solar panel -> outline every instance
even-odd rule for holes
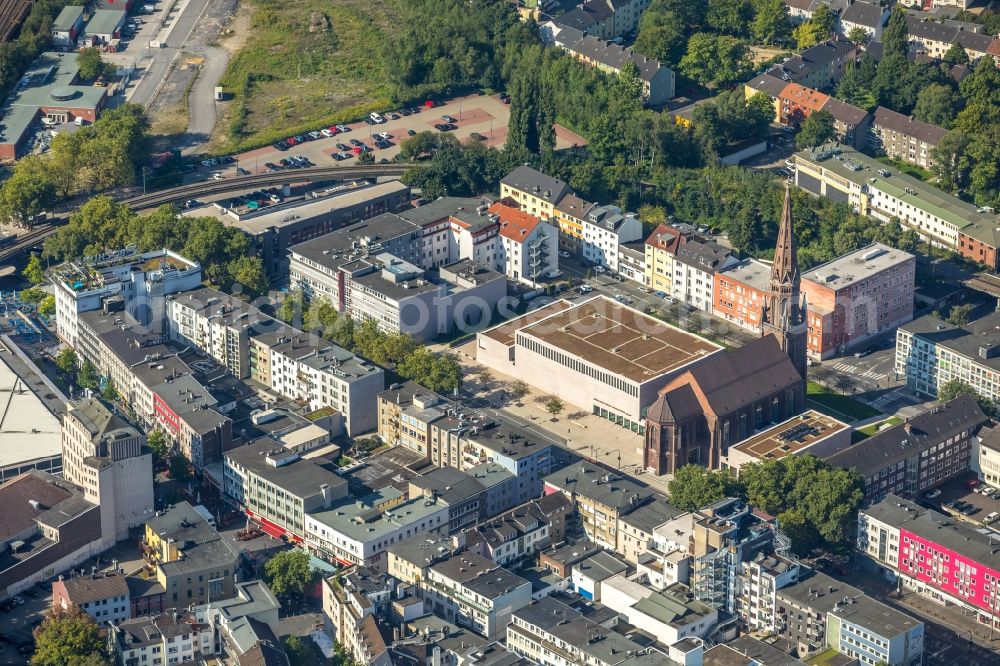
[[[798,424],[779,434],[778,438],[780,442],[801,441],[809,436],[817,434],[818,431],[816,427],[810,424]]]

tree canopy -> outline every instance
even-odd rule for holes
[[[282,596],[291,595],[302,596],[317,579],[319,575],[318,571],[312,568],[309,562],[309,554],[296,548],[278,553],[267,561],[264,568],[265,579],[275,594]]]
[[[834,118],[830,112],[821,109],[812,113],[802,122],[799,132],[796,136],[796,147],[801,150],[819,146],[834,138]]]
[[[67,609],[54,608],[48,615],[35,633],[36,646],[30,661],[31,666],[91,666],[95,664],[110,664],[105,649],[105,643],[101,635],[99,626],[88,614],[74,606]]]
[[[671,504],[682,510],[694,511],[702,508],[725,497],[734,487],[733,478],[726,472],[709,470],[699,465],[689,464],[678,469],[668,485],[668,490]]]

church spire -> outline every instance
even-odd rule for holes
[[[807,334],[805,305],[800,294],[800,277],[792,221],[790,187],[786,184],[785,196],[770,279],[769,292],[762,314],[762,335],[775,335],[781,347],[790,358],[802,377],[806,377]]]
[[[795,241],[792,226],[790,188],[786,182],[784,203],[779,226],[777,241],[771,275],[771,287],[773,292],[775,288],[783,285],[788,286],[794,285],[796,293],[800,278]]]

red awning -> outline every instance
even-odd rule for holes
[[[260,523],[260,529],[267,534],[275,538],[281,538],[285,534],[284,530],[276,526],[259,519],[257,519]]]

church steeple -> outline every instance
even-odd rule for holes
[[[806,377],[807,330],[806,321],[806,305],[800,294],[800,274],[792,221],[790,187],[786,184],[785,195],[772,268],[768,295],[762,315],[762,335],[774,335],[803,378]]]

